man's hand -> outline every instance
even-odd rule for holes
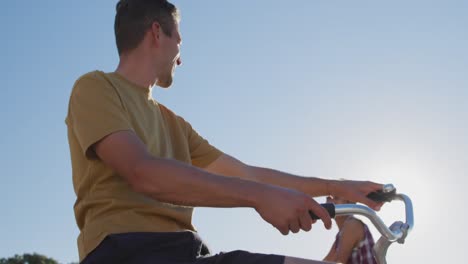
[[[346,180],[344,181],[334,181],[329,184],[329,190],[331,195],[343,198],[350,201],[362,203],[377,211],[379,210],[383,203],[379,203],[372,200],[367,197],[368,194],[382,189],[384,185],[368,181],[352,181]]]
[[[256,211],[260,214],[262,218],[280,231],[283,235],[287,235],[291,230],[294,234],[301,230],[310,231],[315,220],[310,217],[309,211],[313,211],[323,222],[327,229],[331,229],[331,219],[327,211],[321,206],[311,197],[303,193],[291,189],[275,186],[271,186],[272,188],[262,194],[260,194],[255,206]]]

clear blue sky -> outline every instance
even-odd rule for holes
[[[468,244],[464,220],[468,217],[465,209],[468,163],[468,1],[356,1],[304,0],[292,1],[260,0],[253,1],[177,0],[182,13],[181,31],[183,35],[182,57],[184,65],[178,69],[173,87],[167,91],[155,90],[153,96],[189,121],[206,138],[220,149],[250,164],[266,166],[299,174],[332,178],[365,179],[394,184],[400,191],[412,196],[415,208],[416,226],[405,245],[393,245],[389,252],[389,263],[451,263],[465,258],[463,252]],[[70,92],[76,77],[96,69],[113,72],[118,61],[113,32],[115,0],[92,0],[69,1],[45,0],[41,1],[4,1],[1,8],[0,25],[2,32],[0,70],[3,90],[0,99],[0,162],[2,173],[0,188],[0,258],[26,252],[42,253],[65,263],[77,260],[76,237],[78,233],[72,209],[74,201],[68,145],[64,121]],[[214,250],[242,249],[320,259],[325,255],[337,230],[325,231],[320,223],[310,232],[285,237],[261,220],[252,209],[201,209],[195,212],[195,225]],[[401,218],[402,204],[392,203],[380,212],[388,224]]]

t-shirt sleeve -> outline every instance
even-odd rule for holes
[[[90,159],[96,159],[97,156],[92,149],[91,146],[106,136],[115,132],[125,130],[133,130],[126,111],[118,94],[114,87],[105,80],[94,76],[86,76],[81,78],[76,82],[71,95],[69,105],[69,111],[67,119],[67,123],[74,133],[86,157]]]
[[[193,165],[201,168],[205,168],[218,158],[224,153],[215,147],[211,145],[208,141],[201,136],[194,130],[190,124],[181,118],[182,123],[183,121],[186,129],[189,147],[192,164]]]

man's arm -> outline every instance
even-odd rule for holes
[[[119,131],[109,135],[92,146],[99,158],[124,178],[135,191],[146,195],[160,201],[188,206],[225,207],[250,207],[255,208],[262,218],[278,229],[281,233],[286,234],[290,231],[297,232],[301,229],[310,231],[312,222],[308,213],[310,209],[315,212],[324,222],[327,228],[331,228],[331,220],[326,211],[309,196],[297,191],[269,184],[232,177],[224,177],[175,160],[158,158],[151,156],[142,141],[132,131]]]
[[[255,181],[267,183],[297,190],[313,196],[322,196],[329,195],[329,189],[333,181],[310,177],[302,177],[279,171],[267,168],[251,166],[245,164],[231,156],[224,154],[206,168],[206,170],[215,173],[226,176],[233,176]]]
[[[300,191],[314,197],[329,195],[335,195],[353,201],[363,203],[377,210],[380,208],[381,204],[374,202],[366,197],[368,193],[382,189],[382,185],[377,183],[356,181],[342,181],[328,180],[311,177],[302,177],[278,171],[272,169],[250,166],[226,154],[224,154],[206,168],[207,171],[221,175],[238,177],[254,181],[271,184]]]
[[[146,194],[160,201],[189,206],[211,206],[215,207],[244,206],[254,206],[254,198],[252,193],[263,186],[232,178],[219,177],[178,161],[169,159],[156,158],[150,155],[145,146],[133,132],[127,131],[121,131],[109,135],[94,145],[94,149],[97,155],[101,160],[115,170],[119,175],[123,176],[135,191]],[[201,181],[205,186],[200,186]]]

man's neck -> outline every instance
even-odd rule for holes
[[[153,66],[144,58],[140,59],[135,56],[129,57],[131,56],[121,56],[119,64],[116,69],[115,72],[119,74],[129,81],[137,85],[145,88],[150,89],[154,86],[157,81],[157,77],[155,75],[155,70]]]

